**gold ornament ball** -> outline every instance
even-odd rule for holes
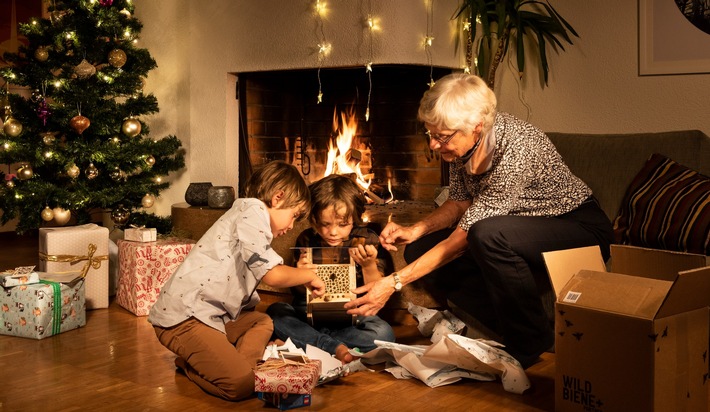
[[[74,164],[73,164],[67,168],[67,175],[72,178],[75,178],[79,176],[80,172],[80,171],[79,167]]]
[[[123,50],[119,49],[115,49],[110,51],[108,57],[108,61],[110,65],[120,69],[126,63],[127,59],[127,55]]]
[[[35,59],[39,61],[39,62],[43,62],[47,61],[49,56],[48,51],[45,47],[38,47],[35,52],[34,55]]]
[[[41,134],[43,143],[48,146],[52,145],[55,142],[56,138],[53,132],[46,132]]]
[[[52,210],[55,223],[61,226],[62,226],[68,223],[71,217],[71,211],[64,209],[60,207],[56,207]]]
[[[26,180],[32,178],[34,174],[33,171],[32,167],[28,164],[22,164],[17,170],[17,177],[21,180]]]
[[[152,166],[155,164],[155,159],[152,155],[148,155],[150,156],[146,157],[145,161],[147,165]]]
[[[142,199],[141,203],[144,208],[149,208],[153,206],[155,201],[155,197],[151,194],[146,194]]]
[[[131,117],[125,120],[122,125],[122,133],[128,137],[132,138],[139,135],[141,131],[141,123],[136,119]]]
[[[84,172],[88,179],[92,179],[96,178],[99,174],[99,170],[95,167],[93,163],[90,163],[90,164]]]
[[[120,174],[121,176],[120,169],[117,167],[116,167],[110,172],[109,176],[110,176],[112,180],[116,181],[120,180]]]
[[[111,211],[111,218],[114,223],[118,225],[122,225],[127,222],[130,215],[130,211],[122,205],[120,205]]]
[[[52,209],[47,206],[42,210],[41,214],[41,218],[45,221],[49,222],[50,221],[54,218],[54,213]]]
[[[23,129],[22,123],[15,119],[11,117],[5,121],[3,126],[3,130],[5,134],[11,137],[15,137],[19,136]]]

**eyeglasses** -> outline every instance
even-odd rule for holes
[[[449,134],[445,134],[431,133],[431,132],[427,130],[426,133],[429,137],[429,138],[434,140],[440,144],[441,146],[445,145],[450,142],[453,138],[459,131],[460,130],[455,130],[453,133]]]

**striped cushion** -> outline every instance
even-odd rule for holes
[[[654,153],[631,183],[625,194],[619,213],[614,222],[615,243],[710,255],[710,178],[675,162],[667,157]]]

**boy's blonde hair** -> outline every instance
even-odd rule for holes
[[[271,201],[275,193],[279,191],[284,191],[283,203],[280,208],[282,209],[301,206],[301,211],[299,220],[308,215],[310,208],[310,192],[307,184],[296,167],[283,161],[271,161],[254,171],[247,183],[245,189],[245,196],[249,198],[255,198],[260,200],[266,204],[269,208],[273,207]]]
[[[343,175],[334,174],[325,177],[315,182],[310,185],[311,199],[311,205],[310,221],[312,225],[317,225],[321,212],[332,206],[337,213],[343,206],[345,209],[345,214],[339,218],[347,219],[352,216],[354,226],[363,226],[362,216],[365,210],[366,201],[361,189],[352,179]]]

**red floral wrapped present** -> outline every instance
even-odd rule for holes
[[[319,378],[321,370],[321,364],[320,360],[308,360],[304,363],[289,361],[278,359],[269,359],[255,368],[255,392],[287,393],[292,394],[310,394],[315,386]]]
[[[148,315],[150,309],[157,299],[161,288],[184,260],[192,248],[195,242],[189,239],[170,238],[153,242],[135,242],[123,240],[118,240],[119,273],[116,300],[119,305],[138,316]]]

